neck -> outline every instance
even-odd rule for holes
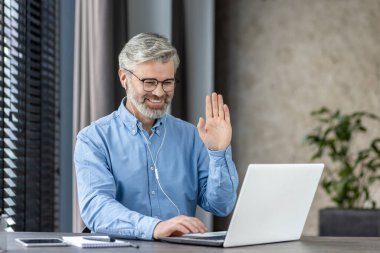
[[[127,100],[125,105],[128,111],[134,115],[142,124],[145,131],[146,130],[150,135],[151,133],[151,128],[152,128],[155,121],[155,119],[153,119],[146,117],[139,112],[132,103],[128,102],[128,100]]]

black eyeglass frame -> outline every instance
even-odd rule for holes
[[[141,82],[142,82],[144,91],[149,92],[151,92],[157,89],[158,84],[161,83],[162,85],[162,89],[166,92],[170,92],[174,90],[177,83],[179,83],[179,80],[173,78],[162,80],[164,81],[160,81],[154,78],[145,78],[141,79],[135,74],[131,71],[127,69],[124,69],[135,77]],[[146,89],[146,85],[147,85],[145,81],[149,81],[147,80],[156,82],[153,89]],[[173,88],[170,90],[166,90],[168,86],[164,85],[166,84],[164,83],[169,81],[173,81]],[[150,85],[152,85],[151,83]]]

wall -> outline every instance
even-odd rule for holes
[[[249,163],[275,163],[308,162],[312,152],[303,142],[304,137],[314,126],[310,116],[310,112],[323,106],[348,112],[364,110],[380,114],[380,0],[374,0],[321,0],[315,1],[293,0],[218,0],[216,4],[216,71],[216,89],[225,95],[231,109],[234,133],[233,140],[234,159],[239,170],[241,180]],[[320,188],[315,197],[303,234],[314,235],[318,234],[318,210],[323,207],[332,205]],[[380,136],[380,128],[379,124],[371,129],[373,135]],[[365,144],[367,139],[363,138],[356,141],[358,146]],[[377,199],[380,199],[380,189],[377,189]]]

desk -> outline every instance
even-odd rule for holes
[[[25,248],[14,241],[14,238],[31,237],[56,237],[77,235],[81,234],[59,233],[48,233],[26,232],[16,232],[14,233],[8,233],[8,252],[24,252],[34,252],[38,253],[45,252],[81,252],[79,253],[88,252],[94,253],[107,252],[131,252],[148,253],[152,252],[163,253],[184,253],[205,252],[207,253],[222,252],[273,252],[285,253],[290,252],[300,253],[305,252],[309,253],[318,252],[334,252],[338,253],[363,252],[369,253],[373,252],[379,253],[380,249],[380,237],[365,238],[331,237],[304,237],[299,241],[276,243],[264,245],[247,246],[232,248],[219,248],[173,244],[161,242],[143,241],[132,241],[140,246],[140,249],[130,248],[113,248],[91,249],[84,249],[73,246],[63,247]]]

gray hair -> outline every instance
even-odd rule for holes
[[[129,40],[125,45],[121,51],[119,55],[119,67],[125,69],[133,71],[138,64],[151,60],[157,60],[165,63],[173,59],[175,68],[175,71],[178,67],[180,61],[176,50],[170,43],[168,39],[158,34],[152,33],[140,33]]]

